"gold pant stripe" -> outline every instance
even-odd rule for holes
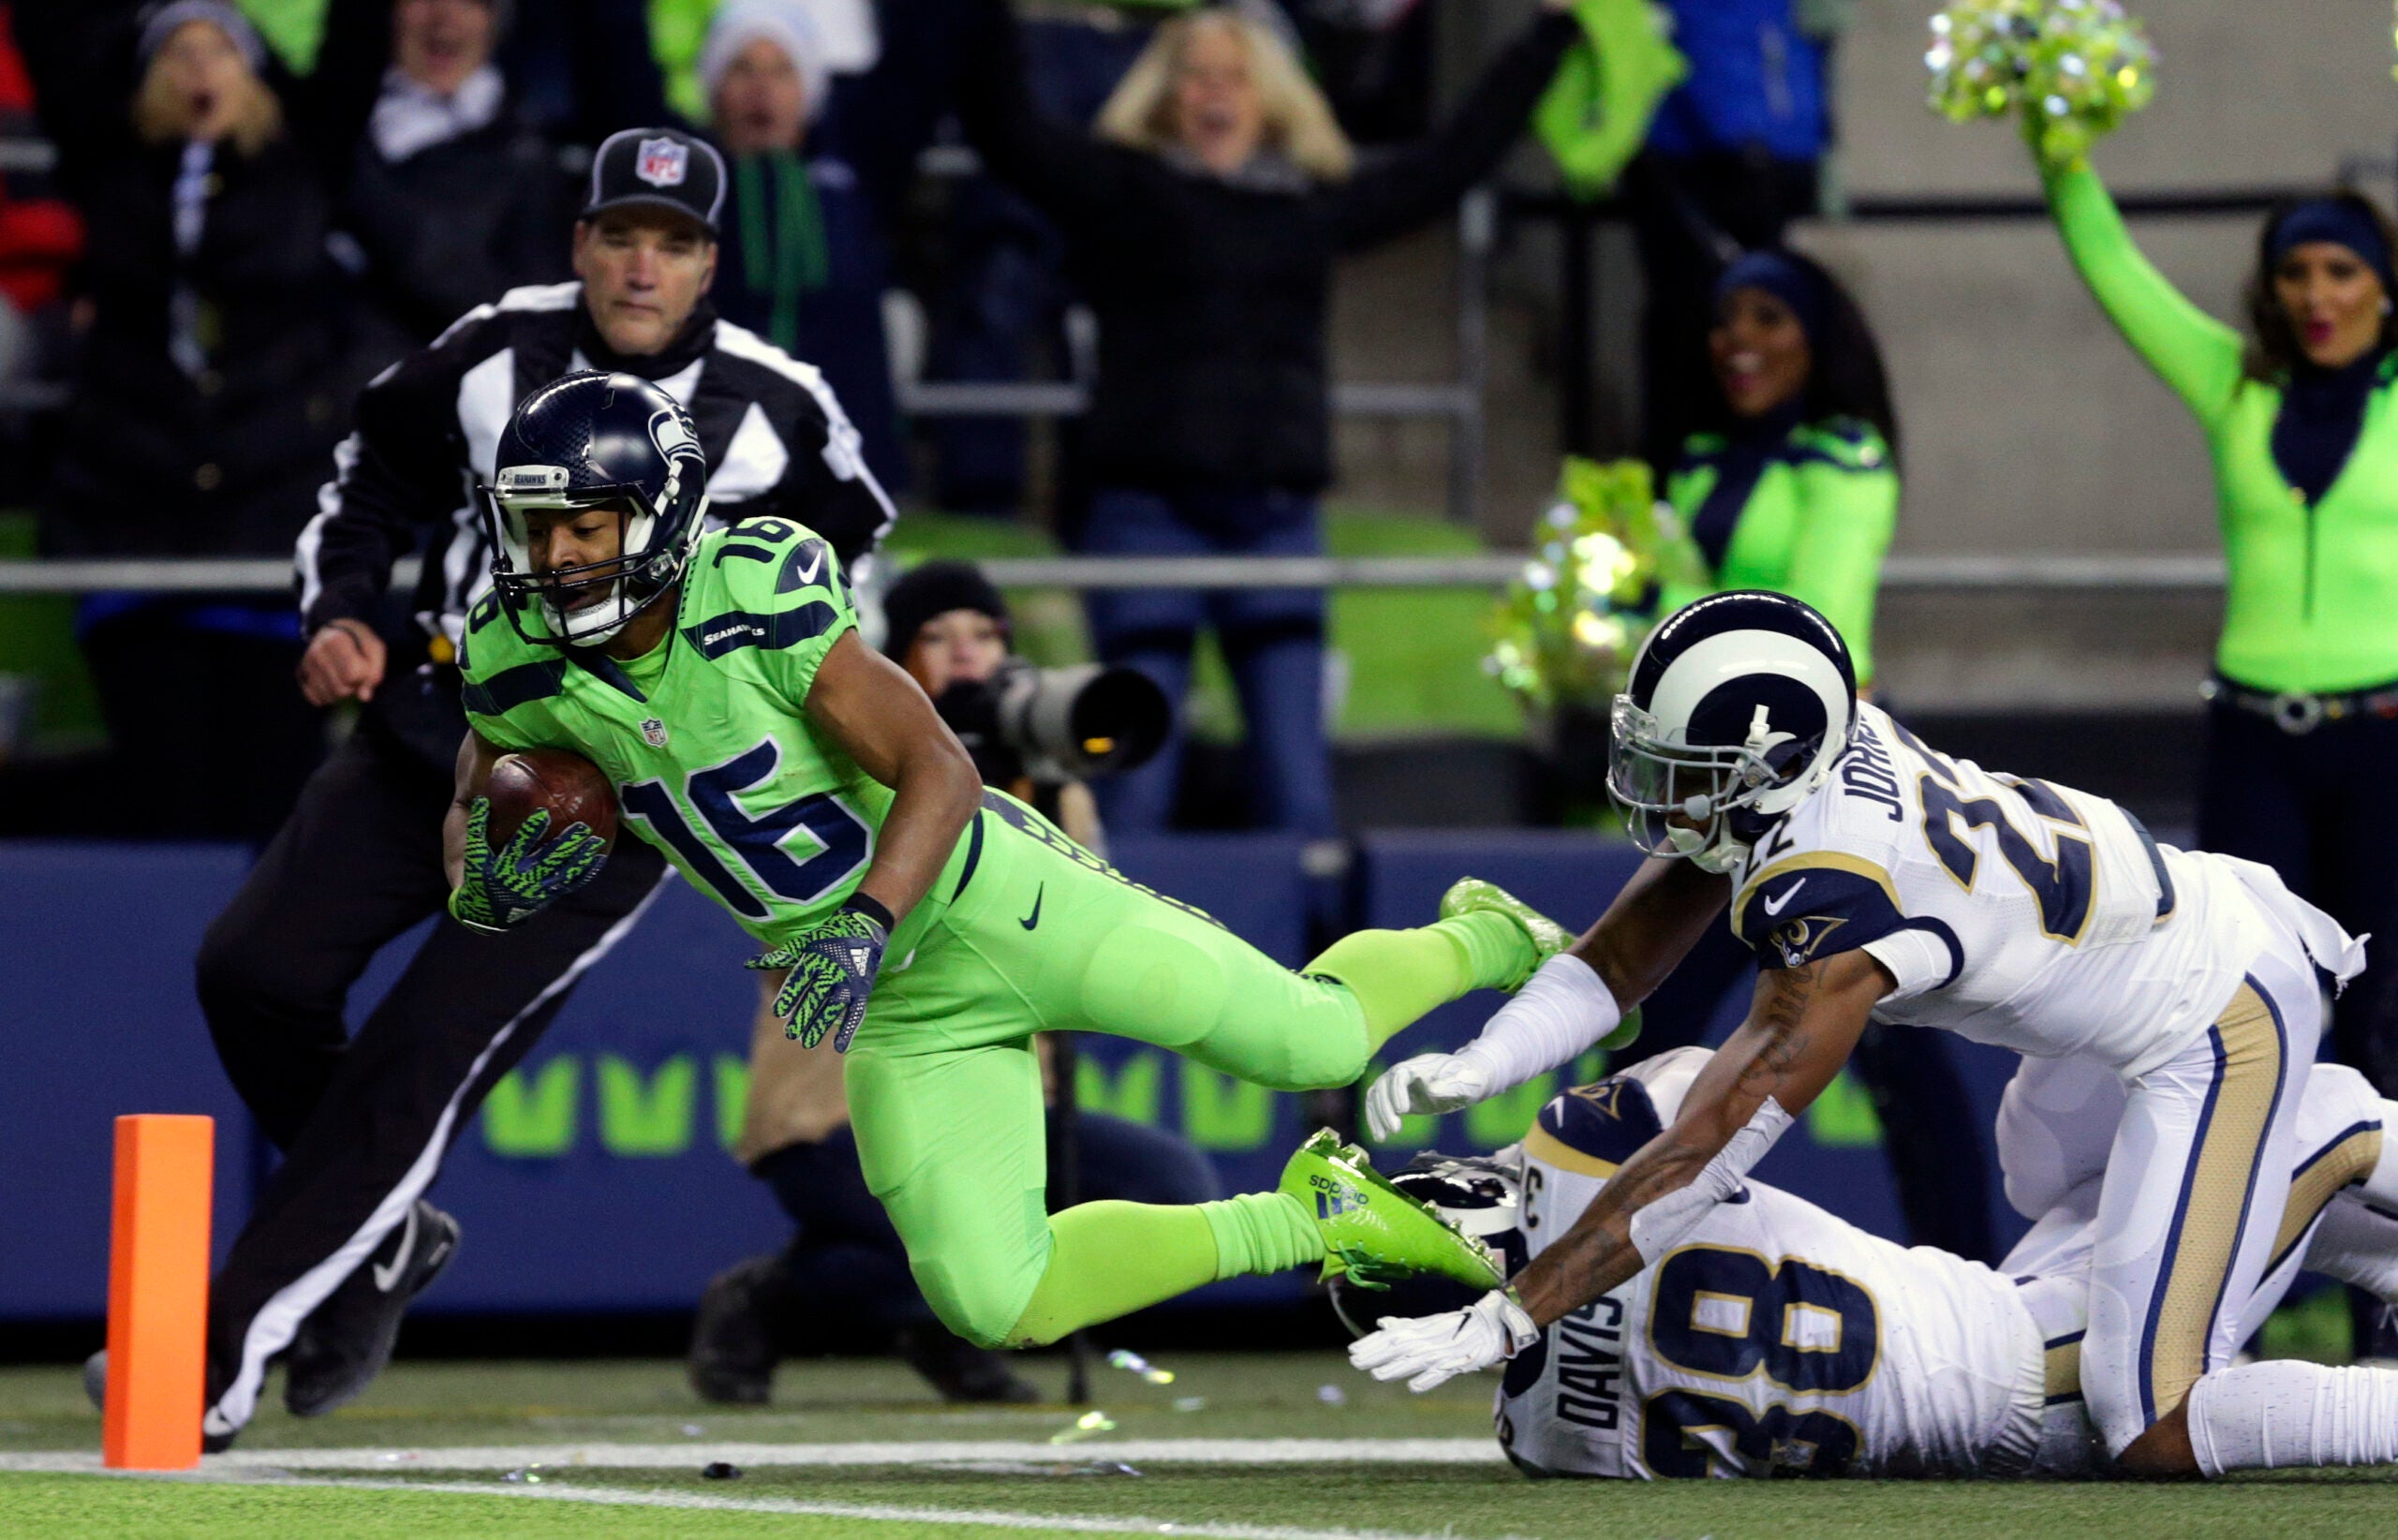
[[[2046,1401],[2050,1404],[2078,1398],[2082,1394],[2080,1370],[2082,1339],[2078,1333],[2072,1340],[2046,1348],[2044,1364]]]
[[[2369,1175],[2379,1161],[2384,1134],[2380,1129],[2361,1129],[2337,1141],[2294,1177],[2268,1273],[2279,1266],[2339,1190]]]
[[[2225,1058],[2211,1116],[2193,1156],[2195,1178],[2189,1185],[2178,1245],[2166,1262],[2169,1271],[2147,1348],[2152,1416],[2163,1417],[2178,1407],[2204,1369],[2214,1315],[2238,1247],[2243,1212],[2272,1121],[2283,1068],[2283,1046],[2271,1008],[2253,986],[2244,983],[2214,1024]]]

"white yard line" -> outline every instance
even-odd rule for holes
[[[773,1498],[745,1498],[680,1491],[578,1487],[552,1482],[538,1486],[291,1477],[265,1470],[241,1473],[205,1466],[199,1475],[269,1485],[532,1499],[614,1506],[821,1517],[918,1525],[965,1526],[1098,1534],[1167,1534],[1197,1540],[1458,1540],[1454,1530],[1436,1535],[1378,1530],[1184,1522],[1136,1516],[1103,1516],[819,1502]],[[25,1469],[12,1462],[5,1470]]]
[[[1494,1440],[1482,1438],[1291,1439],[1095,1440],[1075,1443],[962,1441],[811,1444],[691,1442],[672,1444],[572,1443],[501,1446],[313,1448],[237,1450],[204,1458],[200,1473],[509,1471],[539,1464],[548,1473],[585,1469],[695,1469],[717,1460],[743,1467],[926,1466],[997,1461],[1052,1463],[1106,1459],[1136,1464],[1266,1465],[1338,1463],[1463,1465],[1497,1463],[1504,1459]],[[0,1453],[0,1472],[94,1473],[102,1470],[96,1452]]]

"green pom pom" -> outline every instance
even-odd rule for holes
[[[1607,465],[1570,457],[1564,462],[1558,498],[1532,531],[1533,553],[1523,574],[1498,603],[1489,621],[1493,643],[1485,670],[1529,708],[1543,712],[1572,703],[1602,709],[1622,688],[1633,659],[1671,590],[1705,588],[1703,565],[1670,510],[1659,505],[1648,466],[1630,460]]]
[[[1929,101],[1933,110],[1959,123],[1985,117],[2019,116],[2037,154],[2049,165],[2071,164],[2152,98],[2155,55],[2140,23],[2112,0],[1961,0],[1932,17],[1926,62],[1932,76]]]

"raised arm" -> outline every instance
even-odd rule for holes
[[[1577,22],[1552,6],[1495,60],[1465,104],[1436,134],[1365,166],[1331,195],[1338,236],[1343,248],[1354,250],[1389,240],[1454,210],[1462,195],[1489,173],[1519,134],[1571,44],[1581,35]]]
[[[972,41],[958,81],[957,109],[969,139],[990,172],[1039,205],[1071,232],[1077,224],[1117,215],[1124,166],[1133,153],[1098,141],[1082,127],[1051,118],[1039,108],[1029,90],[1019,30],[1007,0],[968,0],[972,14],[968,25]]]
[[[2085,162],[2064,168],[2043,167],[2043,180],[2049,201],[2071,259],[2097,301],[2127,342],[2203,422],[2211,426],[2228,408],[2241,376],[2243,347],[2239,333],[2200,310],[2169,282],[2139,250],[2108,190]]]

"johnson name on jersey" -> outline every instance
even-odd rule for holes
[[[1878,1019],[1943,1028],[2035,1057],[2090,1054],[2127,1076],[2162,1063],[2219,1013],[2269,933],[2230,863],[2158,845],[2114,803],[2066,787],[1991,772],[1936,752],[1878,708],[1860,703],[1853,737],[1825,783],[1757,841],[1738,874],[1730,923],[1766,968],[1791,968],[1859,948],[1873,955],[1897,981],[1875,1013]]]
[[[2049,1388],[2046,1340],[2014,1284],[1988,1268],[1932,1249],[1907,1250],[1872,1236],[1794,1196],[1754,1182],[1711,1211],[1689,1238],[1622,1288],[1560,1320],[1507,1364],[1496,1409],[1500,1440],[1513,1460],[1536,1473],[1646,1478],[1920,1473],[2013,1474],[2035,1468]],[[1682,1049],[1550,1101],[1525,1139],[1521,1231],[1532,1255],[1571,1226],[1621,1162],[1657,1133],[1708,1055]]]
[[[777,941],[840,906],[865,874],[894,794],[808,726],[802,710],[818,670],[836,643],[856,628],[855,601],[838,561],[824,540],[792,521],[760,518],[708,534],[699,540],[685,571],[674,626],[658,652],[622,665],[595,649],[562,649],[525,640],[489,593],[471,611],[463,655],[464,703],[475,731],[499,748],[565,748],[593,760],[616,787],[625,822],[761,940]],[[926,920],[938,906],[925,903],[909,920]],[[520,617],[538,631],[538,615]]]

